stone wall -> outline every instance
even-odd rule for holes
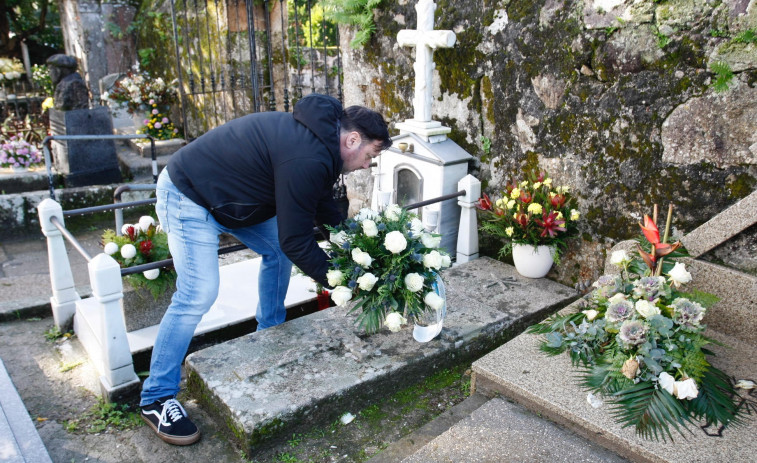
[[[433,116],[453,128],[451,138],[477,158],[470,171],[482,179],[485,191],[492,192],[526,167],[540,166],[558,182],[570,185],[580,198],[582,239],[576,241],[553,276],[568,284],[595,278],[600,274],[605,252],[614,242],[638,235],[637,221],[658,202],[665,209],[670,201],[676,205],[675,233],[687,233],[754,190],[757,179],[757,43],[736,39],[747,29],[757,32],[757,0],[583,0],[484,0],[472,2],[437,0],[436,28],[456,31],[458,42],[454,49],[436,51]],[[363,50],[350,50],[346,45],[355,32],[342,28],[345,104],[366,104],[381,111],[393,123],[412,117],[413,63],[414,50],[397,46],[396,32],[417,25],[413,0],[386,0],[374,14],[378,30]],[[726,62],[734,75],[725,92],[715,92],[713,62]],[[754,252],[756,234],[754,227],[736,240],[745,252]],[[369,188],[370,180],[358,175],[350,181],[353,187]],[[491,140],[491,152],[485,152],[481,136]],[[353,210],[365,194],[353,192]]]

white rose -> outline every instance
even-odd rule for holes
[[[618,251],[614,251],[611,256],[610,261],[611,265],[623,266],[631,260],[625,250],[620,250]]]
[[[626,299],[626,295],[621,293],[617,293],[608,299],[608,303],[612,304],[627,300]]]
[[[405,285],[408,290],[412,292],[416,292],[420,291],[423,287],[424,282],[424,278],[417,273],[410,273],[405,276],[404,281]]]
[[[435,236],[431,234],[427,233],[423,233],[421,236],[421,241],[423,245],[427,248],[433,249],[438,247],[441,242],[441,236]]]
[[[343,231],[341,231],[337,233],[330,233],[329,241],[337,245],[337,246],[341,246],[346,240],[347,238],[347,234]]]
[[[439,252],[434,250],[427,254],[423,255],[423,262],[424,266],[428,268],[432,268],[437,270],[441,268],[442,264],[442,257]]]
[[[369,237],[374,237],[378,235],[378,231],[376,223],[373,220],[367,219],[362,222],[362,228],[365,235]]]
[[[673,396],[675,393],[675,379],[671,375],[666,372],[661,372],[658,378],[660,387],[661,387]]]
[[[640,314],[643,318],[648,319],[653,316],[661,313],[659,308],[653,303],[645,300],[640,300],[635,303],[635,308],[636,312]]]
[[[358,278],[357,281],[358,285],[362,290],[369,291],[372,289],[378,280],[378,279],[374,274],[370,273],[366,273]]]
[[[677,261],[674,266],[667,275],[671,283],[677,288],[682,284],[686,284],[692,280],[692,276],[686,269],[685,265]]]
[[[451,259],[449,255],[443,254],[442,253],[441,260],[441,264],[443,268],[447,268],[451,266]]]
[[[149,280],[153,280],[159,277],[160,269],[151,269],[143,272],[144,277]]]
[[[675,381],[676,393],[676,397],[680,400],[688,399],[689,400],[696,398],[698,395],[698,391],[696,383],[693,379],[690,378],[683,381]]]
[[[585,314],[587,320],[589,321],[593,321],[597,316],[599,312],[593,309],[588,309],[590,310],[585,310],[581,312]]]
[[[331,298],[337,305],[341,306],[345,304],[352,299],[352,291],[350,288],[343,286],[337,286],[331,293]]]
[[[121,249],[121,256],[125,259],[130,259],[136,256],[137,251],[136,250],[135,246],[131,244],[125,244]]]
[[[406,249],[407,245],[407,241],[403,234],[399,231],[393,231],[388,233],[384,241],[384,245],[386,249],[395,254],[399,253]]]
[[[400,313],[396,312],[390,312],[387,316],[383,324],[392,332],[397,332],[401,329],[401,325],[407,322],[407,320]]]
[[[109,255],[112,255],[118,252],[119,248],[117,244],[113,242],[109,242],[105,244],[104,248],[104,252]]]
[[[424,229],[422,221],[417,218],[413,218],[410,223],[410,228],[414,235],[420,234],[423,230]]]
[[[328,271],[326,275],[328,282],[329,286],[333,288],[341,284],[343,280],[344,276],[340,270],[333,269]]]
[[[396,204],[392,204],[387,206],[384,212],[384,216],[389,220],[395,221],[399,219],[402,211],[401,207]]]
[[[424,299],[424,303],[431,308],[435,310],[441,309],[444,304],[444,299],[434,292],[430,292],[425,295]]]
[[[366,268],[370,266],[373,260],[371,256],[368,253],[364,252],[359,248],[354,248],[351,253],[353,259],[356,263],[364,268]]]
[[[139,228],[144,231],[148,230],[150,226],[154,226],[156,224],[155,223],[154,219],[150,216],[142,216],[139,220]]]

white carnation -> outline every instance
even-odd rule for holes
[[[438,247],[441,242],[441,235],[435,235],[428,233],[423,233],[421,236],[421,241],[423,245],[427,248],[433,249]]]
[[[109,255],[112,255],[116,253],[119,249],[118,245],[114,242],[109,242],[105,244],[104,248],[104,252]]]
[[[365,235],[369,237],[374,237],[378,235],[378,231],[376,223],[373,220],[367,219],[362,222],[362,228]]]
[[[344,274],[339,270],[333,269],[328,271],[326,275],[328,282],[329,286],[333,288],[339,285],[343,282]]]
[[[407,245],[407,241],[404,235],[399,231],[393,231],[388,233],[384,241],[384,245],[388,251],[396,255],[406,249]]]
[[[371,256],[367,252],[363,252],[360,248],[354,248],[351,253],[353,260],[359,265],[364,268],[366,268],[370,266],[373,260]]]
[[[374,286],[378,280],[378,279],[374,274],[370,273],[366,273],[357,279],[357,281],[359,288],[366,291],[370,291]]]
[[[438,310],[442,308],[444,304],[444,299],[434,292],[430,292],[425,295],[424,300],[425,304],[434,310]]]
[[[131,244],[125,244],[121,249],[121,256],[125,259],[130,259],[135,257],[137,252],[135,246]]]
[[[434,250],[427,254],[423,255],[423,265],[428,268],[431,268],[437,270],[441,268],[442,264],[442,257],[439,252]]]
[[[149,280],[153,280],[159,277],[160,269],[151,269],[143,272],[144,277]]]
[[[407,289],[412,292],[416,292],[420,291],[423,287],[424,282],[424,278],[419,274],[414,272],[406,275],[404,279],[404,282]]]
[[[350,288],[343,286],[337,286],[331,293],[331,298],[337,305],[341,306],[345,304],[352,299],[352,291]]]
[[[389,330],[393,332],[397,332],[401,329],[401,325],[407,322],[406,318],[401,315],[400,313],[396,312],[392,312],[387,315],[384,324]]]

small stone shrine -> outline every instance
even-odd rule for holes
[[[72,56],[57,54],[47,60],[52,81],[55,86],[54,99],[54,108],[50,110],[50,129],[52,135],[113,135],[113,130],[111,117],[107,108],[103,107],[89,109],[89,94],[85,82],[76,70],[77,66],[76,59]],[[53,162],[57,171],[63,175],[64,186],[71,187],[120,182],[122,178],[118,163],[114,140],[86,140],[52,141],[52,150]]]
[[[415,72],[414,117],[396,125],[401,134],[392,138],[394,144],[377,159],[377,167],[373,168],[374,186],[372,197],[372,207],[377,210],[389,203],[405,205],[457,192],[457,183],[468,174],[468,163],[474,158],[454,142],[447,138],[450,128],[431,118],[433,64],[433,51],[438,48],[450,48],[455,44],[456,37],[453,31],[433,30],[435,3],[431,0],[420,0],[415,7],[418,17],[416,30],[403,30],[398,33],[398,44],[416,48],[416,60],[413,67]],[[423,218],[424,214],[438,214],[436,231],[443,236],[441,246],[454,254],[457,242],[460,207],[453,199],[415,211]]]

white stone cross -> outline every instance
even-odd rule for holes
[[[438,48],[450,48],[456,43],[456,37],[454,31],[444,30],[433,30],[436,5],[433,0],[419,0],[415,7],[417,14],[417,30],[401,30],[397,36],[399,45],[416,47],[416,60],[414,64],[415,78],[415,89],[413,101],[414,113],[414,119],[406,121],[406,123],[426,123],[431,121],[432,82],[433,71],[435,67],[433,60],[433,51]]]

